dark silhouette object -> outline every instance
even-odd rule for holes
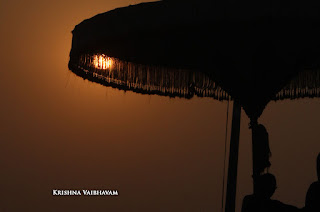
[[[70,54],[70,67],[75,66],[82,54],[103,53],[109,56],[137,64],[151,65],[201,71],[214,79],[220,87],[235,99],[238,99],[242,107],[250,119],[258,119],[268,102],[275,97],[290,80],[302,70],[320,66],[318,59],[320,54],[320,28],[319,1],[282,1],[278,4],[269,3],[265,1],[240,1],[178,0],[168,0],[140,4],[116,9],[97,15],[78,24],[73,30],[72,47]]]
[[[293,206],[287,205],[277,200],[274,200],[270,199],[277,187],[276,184],[276,180],[274,176],[274,175],[268,173],[255,178],[254,184],[256,188],[254,194],[246,196],[243,200],[242,208],[241,212],[281,212],[292,212],[299,211],[298,208],[297,208]]]
[[[320,210],[320,154],[319,152],[317,159],[317,169],[318,181],[315,182],[311,184],[309,188],[306,196],[305,207],[305,211],[315,212],[319,212]]]
[[[252,132],[252,137],[253,167],[253,178],[260,175],[265,169],[270,167],[271,165],[269,159],[271,155],[271,153],[269,145],[269,140],[268,133],[266,129],[262,124],[253,123],[251,124]]]

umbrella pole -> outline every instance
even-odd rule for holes
[[[238,160],[239,144],[240,126],[241,108],[240,104],[238,100],[234,100],[233,109],[232,123],[231,136],[230,143],[229,162],[228,171],[227,188],[226,197],[225,212],[235,212],[236,189],[237,179]]]

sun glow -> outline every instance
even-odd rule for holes
[[[107,56],[103,54],[99,55],[95,55],[94,58],[93,63],[95,67],[96,68],[106,70],[104,69],[108,69],[112,68],[113,63],[113,59],[112,58]]]

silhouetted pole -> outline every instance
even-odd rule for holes
[[[233,110],[232,123],[231,134],[230,145],[229,160],[228,173],[227,186],[226,199],[225,212],[235,212],[236,189],[237,181],[238,158],[239,146],[240,124],[241,111],[241,107],[238,101],[234,99]]]
[[[258,148],[256,147],[259,141],[257,140],[257,136],[255,134],[255,127],[257,126],[257,122],[255,121],[252,125],[252,167],[253,189],[254,193],[256,193],[256,188],[255,183],[256,179],[259,175],[258,164],[258,158],[257,151],[254,151]]]

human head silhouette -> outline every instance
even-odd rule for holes
[[[269,140],[268,132],[267,131],[264,125],[260,124],[259,124],[252,126],[253,132],[253,136],[257,137],[257,140],[262,140],[264,142],[268,142]]]
[[[317,171],[318,181],[320,181],[320,154],[319,152],[317,159]]]
[[[276,189],[276,179],[274,175],[269,173],[265,174],[264,174],[256,178],[255,183],[255,190],[257,195],[263,198],[271,198],[271,197],[274,193]]]

